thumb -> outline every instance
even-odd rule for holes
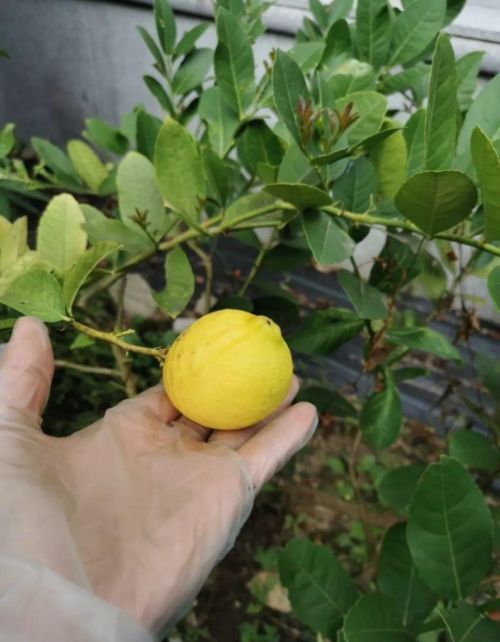
[[[29,317],[23,317],[16,322],[11,337],[0,358],[0,402],[13,408],[21,410],[28,410],[40,415],[45,406],[49,393],[54,370],[54,362],[52,349],[46,326],[37,319]]]

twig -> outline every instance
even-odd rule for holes
[[[362,225],[378,225],[403,229],[421,236],[426,237],[425,233],[413,224],[403,219],[387,219],[383,217],[366,214],[359,214],[351,212],[332,206],[325,206],[320,209],[326,212],[352,221]],[[500,256],[500,248],[486,242],[453,234],[437,233],[433,238],[455,242],[482,250],[496,256]],[[282,206],[275,206],[277,209]]]
[[[204,292],[204,313],[208,313],[211,307],[211,294],[213,278],[213,272],[212,257],[208,254],[194,242],[192,241],[187,244],[199,257],[202,261],[206,276]]]
[[[73,327],[80,332],[88,336],[119,347],[126,352],[132,352],[156,358],[160,362],[164,361],[167,349],[159,348],[150,348],[129,343],[120,338],[120,333],[123,337],[123,333],[109,332],[96,329],[79,322],[74,319],[70,319],[70,322]]]
[[[267,253],[271,248],[275,240],[276,236],[276,230],[274,230],[271,237],[268,242],[262,246],[247,277],[242,285],[238,291],[238,296],[243,296],[251,283],[255,277]]]
[[[127,396],[130,398],[135,397],[137,393],[136,379],[133,373],[131,364],[125,351],[116,345],[112,345],[111,349],[122,378]],[[127,280],[126,276],[120,283],[117,294],[117,310],[115,328],[115,336],[123,336],[121,329],[123,325],[124,313],[124,303]]]
[[[84,373],[93,374],[111,377],[121,378],[121,373],[114,369],[102,367],[93,366],[89,366],[65,360],[56,359],[54,363],[56,367],[74,370]]]

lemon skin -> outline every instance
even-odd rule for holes
[[[206,427],[224,430],[245,428],[262,420],[276,409],[286,396],[293,374],[293,366],[290,351],[281,334],[279,327],[267,317],[257,316],[244,311],[228,309],[210,313],[201,318],[179,335],[168,351],[163,370],[163,381],[167,394],[174,405],[185,417]]]

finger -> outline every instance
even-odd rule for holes
[[[40,415],[45,407],[50,392],[50,388],[54,371],[54,361],[52,348],[46,326],[39,320],[29,317],[22,317],[16,322],[10,339],[0,357],[0,402],[18,410],[27,410]]]
[[[300,385],[298,378],[293,376],[287,395],[276,411],[257,424],[248,428],[241,430],[217,430],[213,432],[209,439],[209,443],[215,443],[224,445],[234,450],[238,450],[240,448],[260,430],[271,421],[280,414],[291,404],[297,393]]]
[[[306,402],[301,402],[290,407],[256,434],[237,451],[246,463],[253,481],[254,486],[257,491],[299,450],[308,442],[317,427],[318,421],[316,409],[313,405]]]
[[[169,423],[177,419],[181,413],[175,408],[166,394],[162,383],[148,389],[135,397],[126,400],[122,402],[116,407],[123,406],[132,406],[136,408],[142,408],[150,410],[160,420],[165,423]]]

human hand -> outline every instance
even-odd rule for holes
[[[258,426],[238,431],[210,431],[179,417],[160,385],[111,409],[98,422],[66,438],[52,438],[41,432],[41,415],[49,393],[54,367],[52,348],[44,325],[32,318],[19,319],[0,361],[0,552],[39,563],[129,613],[148,630],[155,633],[181,616],[201,587],[214,565],[227,553],[250,512],[255,493],[311,437],[317,423],[316,412],[312,405],[303,402],[287,408],[297,391],[296,379],[282,409],[272,418]]]

